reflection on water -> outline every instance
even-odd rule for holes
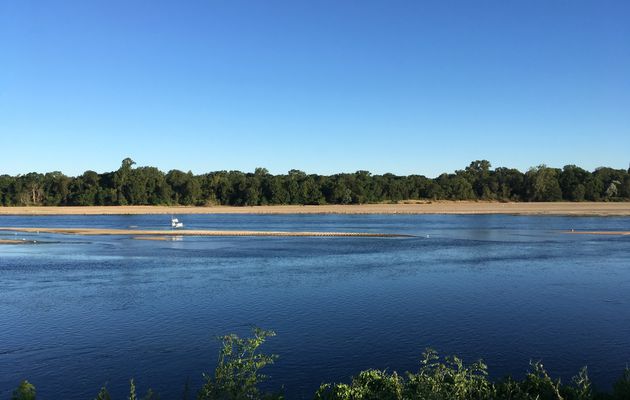
[[[116,397],[122,396],[131,376],[142,389],[150,385],[167,398],[179,397],[188,378],[193,385],[201,382],[201,372],[213,370],[218,347],[215,337],[228,332],[247,333],[250,324],[273,329],[279,334],[265,348],[281,357],[269,371],[272,388],[284,384],[288,398],[309,398],[322,381],[342,380],[367,367],[415,370],[421,351],[428,346],[472,360],[483,357],[495,375],[523,374],[530,359],[542,359],[551,372],[567,379],[585,364],[597,384],[607,387],[630,359],[630,237],[604,237],[561,234],[561,230],[630,230],[630,218],[525,217],[521,216],[321,216],[189,215],[184,218],[188,229],[387,232],[413,234],[414,238],[187,237],[176,240],[137,240],[121,236],[72,236],[2,232],[0,238],[37,240],[38,244],[0,246],[0,396],[5,399],[22,378],[34,382],[42,398],[84,399],[94,397],[100,386],[106,383]],[[21,226],[168,229],[170,221],[163,216],[95,216],[1,217],[0,226]]]

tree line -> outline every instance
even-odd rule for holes
[[[264,168],[257,168],[251,173],[236,171],[217,171],[199,175],[174,169],[165,173],[154,167],[136,167],[133,160],[125,158],[117,171],[102,173],[87,171],[80,176],[70,177],[60,172],[38,173],[34,172],[18,176],[0,175],[0,206],[19,206],[42,205],[48,206],[135,205],[223,205],[242,206],[296,204],[300,205],[377,203],[419,199],[442,200],[537,201],[630,201],[630,170],[601,167],[591,172],[574,165],[566,165],[561,169],[541,165],[522,172],[516,169],[503,167],[493,168],[488,160],[473,161],[464,169],[431,178],[420,175],[399,176],[392,174],[374,175],[367,171],[329,175],[308,174],[299,170],[291,170],[285,175],[272,175]]]

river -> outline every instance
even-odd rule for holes
[[[412,238],[247,237],[187,237],[173,241],[136,240],[125,236],[87,236],[0,232],[0,239],[34,240],[36,244],[0,245],[0,399],[6,399],[23,378],[35,384],[40,399],[92,399],[104,384],[115,398],[122,398],[132,377],[141,393],[150,386],[166,399],[180,398],[187,380],[194,392],[200,385],[202,372],[213,372],[219,346],[216,337],[227,333],[246,335],[252,325],[277,331],[261,349],[280,356],[268,370],[267,389],[283,389],[289,399],[310,398],[321,382],[344,381],[362,369],[416,370],[422,351],[429,346],[444,354],[456,354],[471,362],[483,357],[493,377],[524,375],[530,360],[541,360],[551,373],[566,381],[586,364],[597,388],[608,389],[630,360],[630,236],[570,235],[565,230],[630,230],[629,217],[585,217],[480,215],[188,215],[181,218],[189,229],[291,231],[337,231],[415,234]],[[0,216],[0,226],[169,229],[169,216],[137,215],[133,216]]]

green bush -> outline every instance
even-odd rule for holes
[[[593,389],[585,367],[568,384],[564,384],[558,379],[552,379],[539,361],[531,363],[529,371],[520,382],[509,377],[495,382],[488,380],[487,366],[480,360],[467,366],[458,356],[442,358],[435,351],[430,349],[424,352],[417,372],[408,372],[403,375],[397,373],[372,369],[361,372],[351,379],[350,383],[326,383],[321,385],[314,395],[314,400],[630,400],[630,369],[626,368],[623,374],[614,384],[612,393],[597,393]],[[259,347],[270,337],[275,336],[275,332],[253,328],[251,337],[245,339],[233,334],[221,337],[222,345],[214,375],[204,374],[204,383],[197,395],[197,400],[284,400],[283,394],[262,392],[259,386],[267,377],[260,372],[264,367],[274,363],[278,356],[261,353]],[[35,400],[35,386],[24,380],[13,393],[11,400]],[[112,400],[106,388],[102,387],[94,400]],[[137,400],[135,382],[131,379],[128,400]],[[160,398],[150,388],[141,400],[156,400]],[[188,383],[184,391],[184,399],[188,398]]]
[[[618,400],[630,400],[630,368],[626,367],[621,377],[617,380],[613,386],[613,399]]]
[[[385,371],[370,370],[362,372],[351,380],[350,384],[322,384],[315,396],[315,400],[370,400],[374,399],[411,400],[417,399],[426,400],[630,400],[630,370],[626,369],[622,377],[615,383],[612,395],[604,393],[594,393],[586,368],[582,369],[569,385],[563,385],[559,379],[555,380],[551,378],[540,362],[532,363],[529,371],[523,380],[516,381],[509,377],[494,383],[487,379],[487,366],[480,361],[467,366],[458,357],[448,357],[442,360],[434,350],[426,350],[417,373],[408,372],[405,378],[401,378],[396,372],[389,373]]]
[[[20,383],[20,384],[13,392],[11,399],[14,400],[36,400],[36,391],[34,385],[25,380]]]
[[[252,328],[253,338],[241,338],[234,334],[227,335],[221,338],[222,344],[216,369],[213,377],[204,373],[204,384],[197,396],[198,400],[243,400],[266,399],[282,399],[282,396],[268,393],[261,393],[258,386],[267,377],[259,372],[264,367],[272,363],[277,359],[277,355],[267,355],[259,352],[259,348],[268,337],[276,336],[273,331],[268,331],[258,328]]]

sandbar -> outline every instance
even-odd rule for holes
[[[564,233],[572,234],[593,235],[622,235],[620,236],[630,235],[630,231],[575,231],[571,230],[573,231],[565,231]]]
[[[15,227],[0,227],[0,231],[4,231],[34,233],[46,233],[76,235],[125,235],[138,237],[143,236],[155,237],[166,236],[261,236],[296,237],[399,237],[413,237],[413,235],[383,233],[361,232],[311,232],[289,231],[269,231],[201,230],[154,230],[120,229],[84,228],[71,228]]]
[[[4,239],[0,239],[0,245],[3,244],[27,244],[32,242],[30,241],[20,240]]]
[[[161,241],[171,241],[180,240],[183,238],[180,236],[150,236],[146,235],[148,236],[134,236],[133,239],[138,240]]]
[[[74,206],[42,207],[38,206],[26,207],[0,207],[0,215],[113,215],[158,214],[180,215],[187,214],[464,214],[554,215],[597,216],[630,216],[630,202],[500,202],[468,201],[406,201],[394,204],[387,203],[352,205],[284,205],[235,207],[231,206],[213,206],[195,207],[173,206]]]

